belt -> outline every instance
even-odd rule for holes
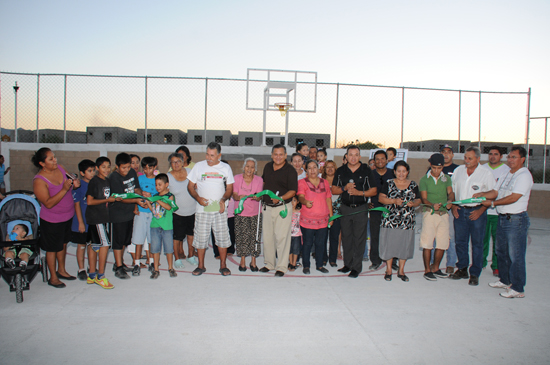
[[[506,219],[510,220],[512,216],[522,214],[525,212],[521,212],[519,213],[509,213],[499,214],[501,213],[497,214],[502,217],[506,217]]]
[[[348,204],[342,203],[342,204],[351,208],[354,208],[365,205],[366,204],[368,203],[356,204]]]
[[[480,205],[482,204],[479,204],[475,206],[461,206],[461,208],[466,209],[476,209],[482,206]]]

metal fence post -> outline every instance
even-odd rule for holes
[[[66,104],[67,86],[67,76],[65,73],[64,78],[64,111],[63,115],[64,129],[64,137],[63,139],[64,143],[67,143],[66,136]]]
[[[145,130],[144,137],[144,143],[147,144],[147,134],[148,130],[147,117],[147,101],[148,83],[148,78],[149,77],[145,76],[145,116],[145,125],[144,132]]]
[[[207,131],[207,114],[208,88],[208,78],[205,78],[205,107],[204,126],[204,142],[205,146],[207,144],[206,140],[207,136],[206,137]]]
[[[546,157],[547,139],[547,132],[548,118],[545,118],[545,134],[544,141],[543,160],[543,179],[542,183],[545,184],[546,166]]]
[[[39,140],[39,109],[40,89],[40,74],[37,74],[37,99],[36,108],[37,106],[36,115],[36,141],[38,144]]]
[[[337,83],[336,103],[335,128],[335,137],[334,148],[337,148],[337,138],[338,120],[338,115],[339,97],[339,83]]]
[[[480,150],[481,153],[481,90],[479,93],[479,114],[478,131],[478,147]]]
[[[458,126],[458,140],[457,153],[460,153],[461,137],[461,90],[459,90],[459,101]]]
[[[401,130],[401,139],[400,148],[404,147],[403,146],[404,130],[404,97],[405,87],[402,87],[402,111]]]
[[[528,91],[527,108],[526,131],[526,138],[525,136],[526,144],[527,155],[526,162],[526,167],[529,168],[529,164],[530,156],[529,149],[530,141],[529,143],[530,123],[530,105],[531,89],[530,87]]]

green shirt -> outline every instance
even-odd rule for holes
[[[159,227],[165,230],[173,230],[173,209],[167,210],[162,207],[157,201],[152,204],[153,211],[153,215],[151,225],[151,227]],[[168,193],[164,195],[169,198],[174,196],[172,193]],[[159,195],[158,192],[155,196]]]
[[[445,206],[448,200],[447,188],[452,186],[451,176],[441,173],[437,180],[432,176],[430,170],[426,175],[421,178],[419,184],[419,191],[427,191],[427,198],[430,203],[434,204],[443,203],[439,210],[440,211],[447,211]],[[423,211],[431,210],[428,207],[423,207]]]

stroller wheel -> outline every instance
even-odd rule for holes
[[[19,273],[17,273],[15,277],[16,298],[17,303],[22,303],[23,301],[23,292],[22,275]]]

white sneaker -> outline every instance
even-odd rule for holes
[[[198,260],[196,256],[192,256],[194,257],[187,258],[186,261],[187,261],[191,264],[196,266],[197,264],[198,266]]]
[[[509,289],[511,286],[512,285],[507,285],[503,283],[499,280],[498,281],[490,283],[488,285],[493,288],[505,289]]]
[[[505,298],[524,298],[526,294],[518,292],[512,289],[509,289],[505,292],[500,293],[500,297],[501,296]]]

